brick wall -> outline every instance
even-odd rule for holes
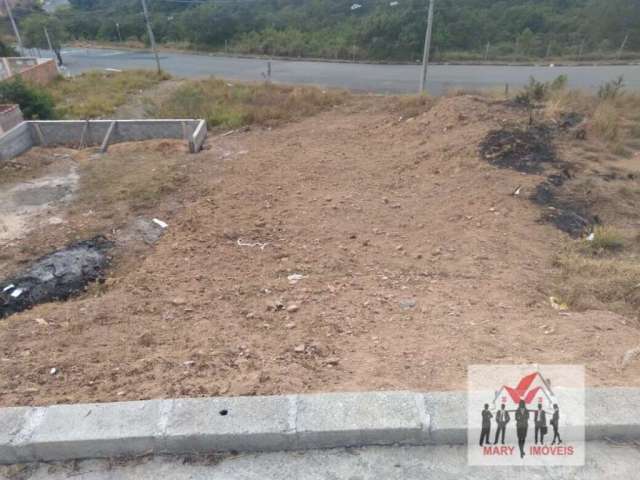
[[[25,80],[41,85],[46,85],[52,82],[57,76],[58,72],[55,60],[49,58],[48,60],[26,69],[17,74]]]

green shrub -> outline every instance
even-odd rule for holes
[[[55,117],[55,104],[51,95],[41,87],[34,85],[25,83],[20,77],[15,78],[17,79],[0,82],[0,103],[9,104],[18,104],[23,113],[25,119],[51,119]]]
[[[603,84],[599,87],[598,97],[603,100],[609,100],[614,99],[619,96],[622,91],[624,87],[624,79],[622,75],[615,80],[610,81]]]
[[[515,100],[518,103],[526,106],[530,106],[537,102],[542,102],[548,99],[551,92],[557,92],[565,89],[568,82],[568,77],[565,75],[560,75],[557,78],[550,82],[542,82],[538,81],[532,76],[530,77],[529,82],[516,97]]]

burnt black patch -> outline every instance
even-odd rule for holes
[[[40,303],[58,300],[65,300],[82,291],[87,284],[102,279],[109,262],[107,252],[114,244],[101,235],[91,239],[75,243],[38,259],[28,268],[14,277],[0,281],[0,318],[28,309]]]
[[[591,214],[589,206],[571,198],[567,184],[573,177],[569,164],[558,159],[553,141],[554,135],[561,131],[569,130],[581,123],[583,118],[580,114],[570,113],[562,116],[556,125],[536,125],[528,127],[511,126],[489,132],[480,146],[480,152],[483,158],[493,165],[502,168],[509,168],[520,172],[540,174],[549,166],[554,167],[555,172],[549,174],[545,180],[539,184],[529,199],[544,209],[540,220],[551,224],[573,237],[579,237],[590,231],[593,225],[599,220]]]
[[[550,128],[542,125],[525,128],[516,126],[490,131],[483,141],[480,146],[480,152],[483,158],[493,165],[503,168],[508,168],[527,173],[541,173],[544,169],[544,165],[556,163],[557,159]]]
[[[541,218],[542,221],[551,223],[559,229],[564,232],[575,238],[583,235],[589,231],[593,225],[599,222],[597,218],[591,215],[589,207],[572,199],[567,199],[565,194],[561,189],[568,179],[566,174],[554,174],[549,176],[546,180],[538,185],[530,198],[533,202],[546,208]]]

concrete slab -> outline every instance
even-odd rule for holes
[[[344,393],[313,395],[302,395],[298,396],[296,427],[298,448],[322,448],[342,446],[409,444],[422,444],[428,434],[429,420],[422,409],[422,395],[410,392],[375,392],[371,393]]]
[[[13,444],[14,440],[26,422],[26,415],[31,409],[27,407],[10,408],[0,409],[0,464],[16,463],[20,460],[17,455]]]
[[[20,457],[43,461],[85,458],[95,458],[138,455],[153,452],[160,434],[162,407],[172,401],[161,401],[157,400],[103,404],[61,405],[42,408],[43,414],[42,419],[32,433],[22,434],[22,438],[15,442],[17,453]]]
[[[282,450],[292,448],[295,438],[295,396],[279,396],[265,397],[238,397],[198,399],[176,399],[168,418],[163,441],[163,451],[175,454],[220,451]]]

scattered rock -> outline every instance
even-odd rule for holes
[[[187,303],[186,299],[185,299],[181,297],[176,297],[171,300],[171,302],[172,304],[177,306],[186,304]]]
[[[305,350],[305,345],[303,344],[301,344],[294,347],[294,352],[299,353],[303,353]]]
[[[634,360],[640,356],[640,347],[636,347],[636,348],[626,351],[623,357],[621,367],[623,369],[627,368]]]
[[[296,323],[294,322],[290,322],[285,325],[285,327],[288,329],[292,329],[296,327]]]
[[[268,311],[276,311],[283,310],[284,308],[284,303],[279,299],[275,300],[272,300],[267,302],[267,307],[266,307]]]
[[[290,284],[295,284],[297,283],[304,278],[306,278],[301,274],[296,273],[288,276],[287,278]]]
[[[410,309],[415,307],[417,303],[415,299],[401,299],[399,303],[401,308],[404,309]]]
[[[340,359],[336,357],[330,357],[325,360],[325,364],[333,366],[338,365]]]
[[[287,312],[292,313],[296,312],[299,310],[299,306],[296,304],[290,304],[287,308]]]
[[[143,346],[145,347],[149,347],[153,345],[155,343],[153,335],[149,332],[147,332],[143,334],[138,338],[138,343]]]

